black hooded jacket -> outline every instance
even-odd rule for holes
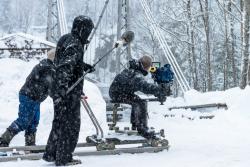
[[[77,16],[74,21],[72,29],[70,33],[63,36],[59,39],[56,50],[56,54],[55,58],[54,63],[56,67],[56,73],[53,84],[53,90],[54,88],[53,97],[54,99],[62,97],[65,97],[67,90],[71,86],[83,75],[83,71],[86,71],[85,67],[85,63],[83,61],[84,45],[88,43],[87,39],[91,32],[94,26],[90,18],[83,16]],[[83,86],[83,82],[80,82],[70,93],[70,95],[76,95],[76,97],[80,97],[82,90]]]
[[[154,84],[149,83],[146,81],[144,76],[147,75],[147,71],[144,70],[141,64],[135,60],[133,60],[129,62],[129,67],[128,69],[124,69],[121,73],[116,76],[110,87],[109,92],[111,99],[116,100],[116,98],[120,96],[129,95],[133,96],[135,92],[139,91],[144,93],[147,94],[151,94],[156,96],[157,97],[162,96],[160,95],[164,96],[161,88]]]
[[[26,81],[19,92],[22,96],[23,95],[30,97],[32,100],[40,102],[44,101],[47,97],[49,95],[53,79],[54,71],[54,66],[52,61],[48,59],[43,59],[41,62],[34,67],[29,75],[26,79]]]

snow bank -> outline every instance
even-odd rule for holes
[[[17,118],[19,101],[18,100],[18,94],[19,90],[24,83],[27,76],[31,71],[34,66],[39,62],[35,60],[29,62],[25,62],[21,60],[17,59],[11,59],[7,58],[5,59],[0,59],[0,122],[0,133],[1,135],[11,122]],[[88,98],[89,103],[105,131],[108,129],[106,122],[105,103],[98,88],[93,84],[85,80],[84,91]],[[41,105],[41,118],[37,134],[37,144],[46,144],[47,139],[51,128],[53,117],[53,104],[51,98],[47,98]],[[81,111],[81,119],[81,131],[80,133],[79,142],[85,141],[86,136],[94,134],[95,130],[86,112],[82,106]],[[11,143],[11,145],[24,145],[24,140],[23,133],[21,133],[15,137]]]
[[[242,118],[241,122],[242,121],[244,120],[248,122],[250,118],[249,105],[250,91],[250,87],[248,86],[243,90],[237,87],[238,88],[233,88],[226,91],[218,91],[214,92],[200,93],[196,91],[192,90],[188,92],[184,95],[184,98],[185,104],[190,105],[200,104],[217,103],[226,103],[228,107],[227,113],[230,113],[222,116],[226,116],[231,117],[230,119],[234,120],[238,118],[238,120]]]
[[[250,162],[249,158],[250,152],[249,148],[250,146],[250,114],[249,109],[250,87],[245,88],[247,89],[242,90],[238,88],[234,88],[226,91],[202,93],[192,90],[186,93],[183,98],[168,98],[165,105],[161,106],[156,103],[149,104],[149,124],[157,129],[164,128],[171,145],[170,152],[165,154],[165,158],[161,161],[166,163],[158,166],[189,166],[206,166],[210,167],[214,166],[223,167],[232,167],[234,166],[247,167]],[[168,111],[169,107],[186,105],[205,104],[209,103],[226,103],[228,106],[228,110],[221,109],[219,110],[209,111],[216,116],[212,119],[197,119],[201,114],[200,112],[188,110],[176,110]],[[173,114],[176,117],[163,117],[167,114],[169,115]],[[186,117],[192,117],[196,119],[191,121]]]

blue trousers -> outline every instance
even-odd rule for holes
[[[35,133],[37,131],[37,127],[39,123],[40,117],[40,102],[37,102],[26,96],[19,94],[19,103],[20,101],[19,107],[18,118],[7,128],[16,134],[20,132],[25,130],[25,134]]]

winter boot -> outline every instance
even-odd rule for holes
[[[131,128],[132,130],[136,130],[137,128],[136,129],[136,124],[134,123],[132,123],[132,127]]]
[[[81,160],[77,159],[71,159],[73,160],[65,164],[65,166],[70,166],[75,165],[82,164]]]
[[[149,129],[149,128],[142,125],[136,129],[138,129],[138,134],[145,138],[149,140],[150,139],[155,139],[156,137],[156,135],[154,131],[150,130]]]
[[[82,163],[81,160],[76,159],[72,159],[72,160],[64,164],[58,163],[56,161],[56,166],[70,166],[77,165]]]
[[[8,147],[10,142],[16,134],[17,133],[15,133],[8,129],[6,129],[6,130],[2,135],[0,138],[0,147]]]
[[[141,105],[141,111],[139,113],[139,120],[137,130],[138,130],[138,134],[147,139],[152,139],[156,137],[154,136],[156,136],[154,131],[150,130],[149,131],[148,124],[148,115],[146,105],[147,104],[143,103]]]
[[[36,133],[25,133],[25,146],[34,146],[36,142]]]
[[[54,157],[49,155],[45,153],[44,154],[42,158],[44,161],[50,162],[54,162],[55,160],[55,158]]]

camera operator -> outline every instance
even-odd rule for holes
[[[154,132],[149,131],[148,124],[147,111],[146,102],[139,97],[139,96],[134,93],[138,91],[148,94],[151,94],[157,97],[162,104],[166,99],[167,94],[165,92],[162,87],[158,86],[159,85],[149,83],[145,80],[145,76],[147,75],[150,68],[152,64],[152,59],[148,56],[143,56],[138,60],[132,59],[134,60],[129,61],[129,67],[116,76],[110,87],[109,92],[110,97],[114,102],[119,103],[123,103],[132,105],[131,118],[132,129],[135,130],[137,129],[139,134],[144,137],[148,139],[154,138],[155,136]]]

